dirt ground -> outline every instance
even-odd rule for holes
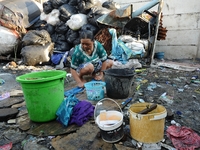
[[[183,61],[185,62],[177,62],[186,66],[194,66],[197,68],[192,71],[187,71],[160,66],[152,67],[146,67],[142,69],[144,70],[139,69],[135,70],[135,74],[133,78],[131,87],[130,88],[130,96],[134,93],[133,100],[125,107],[124,112],[127,112],[130,106],[135,103],[140,102],[144,102],[155,103],[161,105],[165,107],[168,113],[168,115],[165,120],[165,131],[164,136],[165,140],[164,143],[168,145],[173,146],[172,142],[166,135],[166,129],[171,125],[171,121],[173,120],[183,126],[191,128],[195,132],[200,135],[200,93],[200,83],[198,82],[200,77],[200,69],[199,62],[193,63]],[[130,134],[129,117],[126,116],[124,119],[125,124],[124,129],[125,134],[124,138],[120,141],[114,144],[109,144],[103,141],[97,143],[97,139],[101,140],[98,130],[94,124],[90,127],[92,123],[87,124],[78,130],[82,130],[81,134],[74,132],[70,136],[70,134],[59,135],[54,138],[54,142],[48,137],[42,137],[46,139],[41,142],[37,142],[37,144],[42,145],[48,149],[71,149],[83,150],[90,149],[100,149],[104,150],[111,149],[115,150],[126,149],[140,149],[137,144],[135,146]],[[5,67],[8,62],[0,62],[0,73],[10,73],[16,76],[22,75],[23,74],[35,70],[29,68],[29,70],[12,68]],[[76,86],[71,78],[67,81],[65,89],[69,89]],[[13,145],[13,149],[22,149],[22,141],[17,142]],[[87,136],[86,132],[90,130],[95,130],[91,136]],[[65,141],[65,143],[62,148],[57,145]],[[4,130],[3,126],[0,127],[1,132],[2,134]],[[30,139],[30,135],[27,135],[25,139]],[[76,136],[76,142],[71,140]],[[115,100],[119,103],[124,100]],[[164,94],[164,99],[160,98]],[[36,136],[36,138],[41,138],[41,136]],[[80,136],[74,135],[74,133],[79,135]],[[72,145],[76,145],[73,148]],[[71,141],[67,143],[66,141]]]

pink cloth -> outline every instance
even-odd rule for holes
[[[167,133],[168,138],[170,138],[174,146],[177,150],[194,150],[195,148],[199,148],[200,146],[200,136],[191,129],[187,127],[182,126],[184,127],[174,125],[170,126],[169,126],[166,132],[167,132]]]
[[[10,143],[0,146],[0,150],[11,150],[12,148],[12,143]]]

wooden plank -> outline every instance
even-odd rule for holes
[[[47,122],[41,123],[34,122],[29,119],[28,114],[24,120],[24,121],[19,122],[19,128],[22,130],[28,130],[27,133],[32,135],[51,136],[60,135],[73,132],[77,130],[79,127],[75,125],[64,126],[56,120],[51,121]]]
[[[78,129],[76,133],[70,134],[59,139],[52,140],[52,142],[51,143],[54,148],[54,149],[59,150],[69,150],[86,149],[96,150],[103,147],[102,146],[101,144],[100,147],[96,148],[98,147],[90,148],[90,147],[94,140],[96,136],[99,131],[99,130],[96,124],[93,124],[89,121]],[[110,143],[109,145],[111,145]]]
[[[10,97],[16,97],[21,96],[19,97],[23,96],[23,91],[21,90],[12,90],[10,93]]]

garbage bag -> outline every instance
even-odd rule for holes
[[[54,9],[50,12],[52,13],[47,14],[46,15],[43,11],[40,16],[40,20],[44,20],[48,23],[52,25],[56,25],[60,20],[59,17],[60,13],[58,9]]]
[[[94,7],[94,6],[98,6],[99,5],[100,7],[100,3],[99,0],[79,0],[78,3],[78,8],[81,9],[88,10]]]
[[[48,14],[54,9],[52,5],[51,1],[47,1],[43,3],[43,12],[46,14]]]
[[[78,30],[85,24],[87,24],[87,15],[83,14],[79,13],[81,14],[76,14],[72,15],[68,21],[67,20],[66,25],[68,25],[70,29],[74,30]]]
[[[12,53],[14,49],[19,43],[20,40],[19,39],[18,35],[16,34],[11,30],[5,27],[1,26],[0,27],[0,32],[1,30],[0,35],[0,55],[6,55]]]
[[[61,21],[60,23],[56,24],[55,29],[56,34],[57,33],[64,34],[68,31],[69,27],[64,24],[66,23]]]
[[[110,13],[112,10],[110,10],[106,8],[98,6],[94,6],[96,7],[91,8],[90,13],[89,11],[88,16],[92,17],[92,15],[102,15]]]
[[[65,35],[57,33],[53,33],[55,34],[51,35],[51,38],[53,42],[61,41],[65,41]]]
[[[50,56],[48,55],[51,55],[53,53],[54,43],[49,43],[44,46],[40,45],[32,45],[23,47],[21,50],[22,59],[24,64],[30,66],[34,66],[40,64],[44,62],[48,62],[50,60]]]
[[[54,9],[57,9],[62,5],[68,2],[68,0],[48,0],[51,2]]]
[[[44,20],[38,20],[35,24],[30,27],[29,30],[46,30],[51,36],[54,32],[54,28],[56,28],[52,25],[48,23]]]
[[[71,48],[70,44],[69,44],[65,41],[59,41],[55,42],[54,50],[56,51],[65,52],[70,50]]]
[[[39,30],[29,30],[25,35],[22,40],[22,44],[23,46],[34,45],[44,45],[50,42],[51,42],[51,38],[49,33],[45,30],[37,31]]]
[[[29,26],[29,30],[36,30],[40,28],[41,27],[45,26],[47,22],[44,20],[40,20],[40,19],[34,23],[30,28]]]
[[[112,1],[105,1],[102,5],[102,7],[106,7],[105,8],[113,10],[121,8],[119,7],[121,6],[117,3]]]
[[[73,46],[75,46],[79,44],[80,44],[80,38],[79,37],[73,41]]]
[[[72,6],[68,4],[63,4],[62,7],[61,5],[59,9],[60,13],[60,19],[65,22],[70,19],[70,18],[73,14],[77,14],[78,12],[76,8],[77,7]]]
[[[38,29],[41,30],[46,30],[51,36],[55,31],[55,27],[52,25],[47,23],[45,24]]]
[[[90,7],[88,10],[88,7],[87,9],[85,5],[85,1],[81,0],[77,0],[78,4],[77,2],[77,6],[79,13],[86,14],[88,14],[90,10]]]
[[[59,21],[60,22],[59,16],[60,14],[59,10],[55,9],[53,10],[52,11],[49,16],[47,20],[47,24],[48,23],[52,25],[56,25]]]
[[[79,36],[79,32],[77,31],[75,31],[71,29],[69,29],[68,32],[67,32],[65,37],[66,37],[67,42],[72,43],[73,43],[73,41],[77,39]]]
[[[78,0],[69,0],[68,4],[72,6],[77,6],[78,4]]]
[[[79,103],[79,100],[73,95],[69,95],[68,97],[64,99],[64,100],[59,107],[56,113],[57,117],[57,121],[61,122],[63,125],[68,126],[68,124],[70,120],[71,114],[72,116],[74,106]]]
[[[82,26],[80,31],[78,32],[86,31],[84,30],[89,30],[93,32],[93,35],[97,35],[96,34],[99,30],[99,28],[98,27],[91,24],[86,24]]]
[[[102,16],[102,15],[107,14],[111,12],[112,11],[106,8],[100,7],[94,6],[96,7],[91,8],[90,11],[87,15],[87,19],[89,23],[95,26],[99,26],[98,25],[97,19]]]

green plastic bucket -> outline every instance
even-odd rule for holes
[[[44,122],[54,120],[56,117],[56,112],[60,105],[64,99],[64,80],[66,77],[66,71],[56,70],[51,70],[47,71],[44,71],[29,73],[22,75],[17,77],[16,80],[21,84],[24,95],[25,100],[28,113],[30,120],[37,122]]]

